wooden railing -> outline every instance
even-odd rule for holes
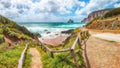
[[[75,63],[77,68],[80,68],[80,66],[77,59],[75,49],[77,42],[80,49],[82,45],[85,47],[86,47],[86,42],[89,37],[88,34],[89,34],[88,31],[82,31],[82,32],[78,34],[74,42],[70,48],[68,48],[60,50],[53,50],[46,45],[47,44],[40,43],[40,45],[44,47],[46,50],[47,53],[48,51],[51,55],[51,57],[54,57],[54,53],[66,52],[70,52],[74,60],[74,64]],[[86,68],[89,68],[87,62],[86,63],[86,58],[84,58],[85,64],[86,64]],[[84,35],[85,38],[84,39],[82,38]],[[66,58],[67,58],[67,56],[63,57]],[[82,51],[85,52],[86,52],[87,51]],[[83,49],[85,49],[84,47]],[[83,52],[83,54],[84,54],[84,53]],[[87,53],[85,53],[85,54],[86,54]]]
[[[21,56],[18,63],[18,68],[23,68],[23,66],[25,55],[26,52],[28,47],[28,45],[27,43],[22,53],[21,52]]]

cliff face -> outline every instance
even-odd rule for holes
[[[119,32],[120,28],[120,7],[118,8],[116,8],[112,9],[105,14],[101,17],[99,18],[95,18],[91,21],[88,23],[87,22],[86,28],[91,29],[104,30],[118,30]]]
[[[114,18],[111,20],[106,19],[102,20],[93,21],[90,25],[86,26],[86,28],[91,29],[105,30],[120,30],[120,18],[119,20],[116,16],[116,18]]]
[[[105,10],[101,10],[95,11],[89,14],[87,18],[83,19],[82,22],[88,23],[89,22],[94,19],[94,18],[103,16],[104,14],[111,10],[112,9],[103,9]]]

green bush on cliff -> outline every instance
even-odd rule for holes
[[[22,33],[31,37],[34,38],[35,35],[29,31],[23,26],[21,26],[17,24],[13,21],[9,20],[9,19],[4,17],[0,15],[0,27],[5,27],[3,29],[7,30],[6,27],[10,29],[15,29],[20,32],[22,32]]]
[[[95,18],[85,25],[85,27],[91,24],[92,24],[92,22],[96,20],[101,19],[101,17],[97,17]]]
[[[22,32],[14,28],[9,28],[8,26],[4,26],[2,27],[3,33],[3,34],[9,36],[11,38],[13,38],[24,39],[28,40],[33,39],[31,37],[26,34],[25,34]]]
[[[28,40],[34,38],[35,35],[29,31],[23,26],[21,26],[17,24],[13,21],[9,20],[9,19],[4,17],[0,15],[0,26],[1,30],[0,28],[0,34],[8,35],[11,39],[12,38],[24,39]]]
[[[0,34],[0,42],[1,44],[4,40],[3,41],[3,36],[4,35]]]
[[[116,8],[111,10],[104,15],[104,18],[106,18],[114,16],[120,14],[120,7],[118,8]]]

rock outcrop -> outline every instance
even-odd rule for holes
[[[71,18],[70,20],[69,18],[68,23],[74,23],[74,22]]]
[[[111,9],[111,10],[107,12],[106,10],[107,13],[102,16],[103,17],[97,18],[97,17],[92,20],[91,22],[87,23],[86,28],[91,29],[104,30],[120,30],[120,8],[113,8],[115,9]]]
[[[71,29],[66,31],[61,31],[61,33],[66,34],[71,34],[74,30],[75,29]]]
[[[105,10],[101,10],[95,11],[89,14],[88,17],[83,19],[82,22],[88,23],[89,22],[94,19],[94,18],[103,16],[104,14],[111,10],[112,9],[103,9]]]
[[[120,28],[120,20],[115,20],[117,19],[112,20],[108,20],[107,19],[103,20],[98,20],[93,22],[85,28],[92,29],[105,30],[119,30]]]

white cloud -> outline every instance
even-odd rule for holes
[[[116,4],[115,3],[114,7],[120,7],[120,3]]]
[[[85,7],[81,9],[77,9],[76,12],[77,16],[78,14],[81,15],[87,15],[91,12],[97,10],[103,9],[112,4],[116,3],[118,0],[90,0],[90,1]]]
[[[85,2],[84,2],[77,0],[36,0],[38,1],[32,0],[0,0],[0,14],[9,18],[16,21],[65,21],[66,17],[60,16],[58,18],[58,15],[62,15],[69,14],[73,13],[72,9],[75,7],[79,7],[77,8],[83,7],[85,6]],[[45,19],[47,18],[48,20]],[[57,18],[54,18],[55,17]]]
[[[25,22],[30,21],[66,21],[70,18],[72,18],[76,21],[80,21],[82,19],[89,13],[95,10],[101,9],[107,7],[107,6],[112,4],[118,1],[119,0],[90,0],[89,3],[85,3],[84,0],[80,1],[82,0],[0,0],[0,14],[2,14],[2,15],[7,17],[15,21],[27,21]],[[114,6],[118,6],[117,4]]]

